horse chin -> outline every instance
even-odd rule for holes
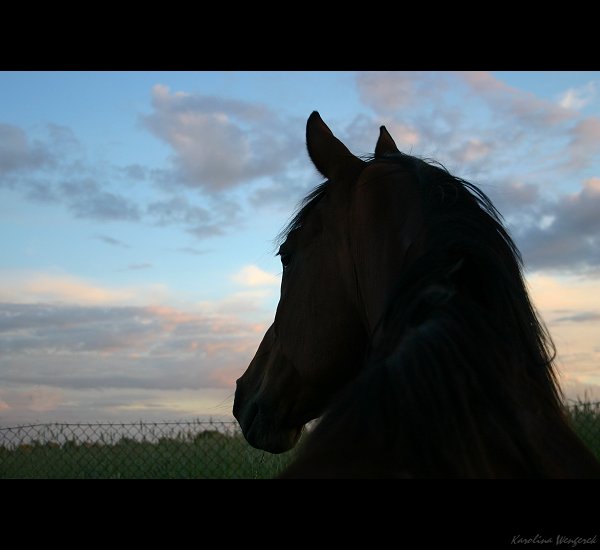
[[[301,433],[302,428],[293,428],[284,430],[264,432],[256,430],[251,430],[246,437],[249,444],[258,449],[266,451],[273,454],[279,454],[291,450],[297,443]]]
[[[279,454],[291,450],[299,440],[303,426],[295,427],[287,427],[277,426],[270,422],[259,412],[247,423],[241,423],[243,434],[249,444],[255,448],[269,452],[273,454]]]

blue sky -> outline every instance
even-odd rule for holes
[[[305,118],[315,109],[356,155],[372,153],[380,124],[385,124],[402,150],[438,160],[456,174],[481,186],[498,205],[524,254],[531,293],[557,344],[562,384],[569,397],[586,394],[600,399],[600,115],[600,73],[596,72],[376,72],[2,72],[0,82],[0,423],[59,420],[164,419],[229,415],[235,380],[245,369],[275,312],[281,270],[272,242],[300,199],[321,180],[304,151]]]

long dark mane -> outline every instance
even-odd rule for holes
[[[523,275],[523,261],[499,214],[488,197],[474,185],[452,175],[442,166],[400,153],[376,161],[392,164],[400,179],[411,178],[418,183],[425,222],[424,251],[399,277],[389,296],[388,307],[377,327],[361,374],[340,393],[302,445],[295,461],[282,477],[516,477],[599,477],[599,465],[570,429],[554,369],[554,348],[550,337],[529,299]],[[300,227],[307,214],[328,190],[324,183],[309,195],[286,231]]]

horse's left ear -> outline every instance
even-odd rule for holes
[[[340,176],[342,173],[349,174],[348,170],[353,172],[361,169],[365,166],[365,162],[353,155],[343,143],[337,138],[334,135],[329,128],[321,118],[318,112],[314,111],[308,119],[306,130],[306,140],[308,153],[312,161],[321,174],[330,180]]]
[[[385,127],[386,126],[380,126],[380,133],[375,149],[375,158],[381,158],[387,155],[391,154],[400,153],[393,139]]]

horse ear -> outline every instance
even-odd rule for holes
[[[375,149],[375,158],[381,158],[389,154],[400,153],[393,139],[385,127],[386,126],[380,126],[380,133]]]
[[[321,174],[328,179],[332,179],[342,171],[350,167],[361,168],[365,165],[364,161],[353,155],[343,143],[337,138],[333,134],[329,128],[324,122],[317,111],[314,111],[308,118],[306,130],[306,140],[308,153],[312,161]]]

